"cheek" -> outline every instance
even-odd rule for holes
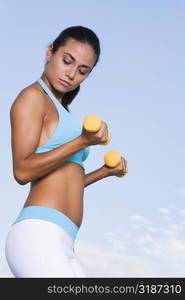
[[[58,74],[60,75],[66,71],[67,69],[66,65],[64,65],[64,64],[61,60],[57,58],[53,58],[50,62],[50,66],[49,64],[50,69],[52,69],[52,72],[56,73],[60,73]]]
[[[85,79],[86,78],[81,78],[83,77],[79,75],[78,77],[77,75],[74,83],[76,87],[82,83]]]
[[[80,74],[80,80],[79,78],[80,82],[80,83],[86,80],[88,76],[89,75],[81,76]]]

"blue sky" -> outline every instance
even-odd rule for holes
[[[84,201],[84,218],[76,242],[76,251],[85,270],[89,277],[185,277],[185,178],[184,174],[185,164],[184,116],[185,106],[184,98],[185,40],[184,36],[185,20],[185,2],[180,0],[148,1],[111,0],[93,1],[48,1],[0,1],[0,26],[4,29],[1,34],[1,103],[0,116],[1,128],[0,167],[1,189],[0,220],[0,277],[12,277],[4,258],[4,244],[9,228],[25,202],[29,189],[29,184],[25,186],[18,185],[13,178],[12,167],[9,112],[11,104],[22,89],[39,78],[43,71],[46,48],[64,28],[74,25],[82,25],[90,28],[98,35],[101,45],[101,59],[90,76],[82,84],[80,93],[70,107],[71,111],[81,124],[86,114],[97,114],[106,122],[112,135],[111,143],[106,146],[91,146],[90,154],[85,163],[87,173],[103,165],[103,155],[110,150],[118,150],[128,161],[129,173],[123,178],[112,177],[106,178],[85,188]]]

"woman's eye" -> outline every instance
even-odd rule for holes
[[[87,74],[81,71],[79,71],[81,75],[84,75]]]
[[[72,63],[71,62],[65,59],[63,59],[63,62],[68,65],[68,64]],[[87,72],[82,72],[80,69],[79,71],[81,75],[86,75]]]
[[[63,62],[66,64],[70,64],[70,62],[64,59],[63,58]]]

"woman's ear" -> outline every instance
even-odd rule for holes
[[[47,62],[49,62],[51,58],[53,53],[52,54],[53,44],[49,45],[49,46],[47,50],[46,57]]]

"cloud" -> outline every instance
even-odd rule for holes
[[[146,229],[150,232],[158,232],[158,229],[156,227],[150,226]]]
[[[185,277],[185,224],[183,223],[184,217],[184,210],[175,208],[174,206],[169,206],[167,207],[159,208],[158,211],[149,223],[143,215],[131,215],[127,227],[123,229],[119,228],[114,231],[108,231],[102,238],[102,245],[91,245],[83,241],[78,241],[78,252],[84,268],[90,277],[174,277]],[[136,223],[142,223],[142,226],[132,226]]]
[[[148,223],[149,221],[141,215],[137,214],[132,215],[130,216],[130,220],[133,221],[145,223]]]
[[[76,250],[81,264],[88,278],[89,277],[144,277],[147,273],[149,277],[155,272],[154,268],[155,266],[144,258],[115,253],[117,252],[110,252],[105,249],[101,249],[100,247],[95,247],[84,241],[79,241]]]
[[[109,241],[112,245],[114,249],[120,250],[123,251],[127,249],[127,247],[125,245],[124,241],[122,240],[118,237],[118,239],[112,232],[109,232],[105,233],[105,240]]]
[[[181,196],[184,196],[185,198],[185,188],[178,188],[180,189],[176,189],[176,193]]]
[[[160,207],[159,212],[162,214],[168,214],[169,213],[169,209],[167,208],[163,208],[165,207],[161,208]]]
[[[179,212],[179,214],[185,217],[185,209],[180,209]]]

